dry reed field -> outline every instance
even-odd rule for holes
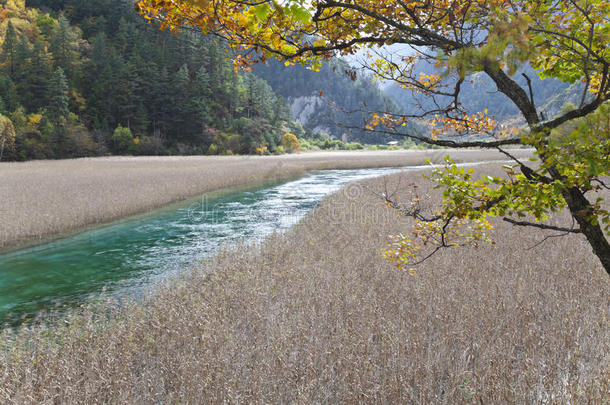
[[[227,188],[249,186],[297,176],[308,170],[333,168],[338,169],[425,164],[426,158],[440,159],[447,151],[364,151],[360,152],[333,152],[261,157],[248,156],[238,157],[205,156],[199,157],[116,157],[54,161],[33,161],[22,163],[0,163],[0,248],[18,244],[81,229],[87,226],[103,223],[140,213],[191,197]],[[469,151],[450,152],[455,159],[465,161],[501,159],[502,155],[493,152]]]
[[[413,173],[366,181],[331,196],[288,233],[271,237],[258,245],[244,245],[225,250],[212,261],[174,281],[141,302],[112,311],[110,304],[92,304],[55,327],[24,327],[16,337],[5,331],[0,359],[0,403],[326,403],[500,404],[504,403],[601,404],[610,402],[610,281],[582,237],[576,235],[539,242],[546,232],[518,229],[499,221],[493,236],[497,244],[442,252],[417,268],[417,277],[397,271],[379,255],[390,234],[408,230],[409,220],[399,219],[368,191],[397,186],[405,199],[410,195],[410,183],[417,182],[420,192],[428,186],[420,176]]]

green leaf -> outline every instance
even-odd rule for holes
[[[296,5],[292,5],[290,8],[290,11],[296,21],[304,24],[310,21],[311,20],[311,16],[309,12],[304,8],[300,6]]]
[[[270,11],[270,7],[268,3],[264,3],[259,5],[252,8],[252,11],[255,16],[258,20],[265,20],[267,17]]]

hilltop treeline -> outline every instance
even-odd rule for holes
[[[194,33],[185,32],[174,35],[147,24],[131,10],[131,3],[115,0],[93,1],[33,1],[29,2],[10,0],[3,3],[0,15],[0,32],[2,39],[0,77],[0,112],[10,119],[15,129],[14,147],[4,152],[4,157],[20,160],[35,158],[65,158],[113,153],[152,154],[250,153],[276,150],[284,133],[303,131],[291,121],[289,108],[281,97],[277,97],[265,81],[249,73],[236,74],[222,44]]]
[[[369,143],[384,141],[335,124],[362,125],[362,115],[343,116],[343,111],[362,107],[362,100],[369,100],[375,109],[397,108],[370,81],[359,79],[353,82],[337,67],[325,66],[319,75],[299,67],[288,69],[278,64],[256,69],[254,73],[235,72],[224,44],[194,32],[183,31],[175,35],[147,22],[134,12],[132,2],[120,0],[42,0],[0,0],[0,112],[4,123],[9,119],[15,131],[4,134],[2,160],[52,159],[113,154],[185,154],[282,153],[282,137],[290,132],[300,138],[316,132],[325,132],[339,139],[346,131],[351,139]],[[301,120],[305,129],[293,119],[291,111],[295,99],[311,95],[312,88],[324,90],[325,99],[316,100],[307,120]],[[290,98],[291,105],[287,104],[283,97]]]

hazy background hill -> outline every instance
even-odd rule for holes
[[[391,96],[386,94],[369,78],[360,74],[350,75],[354,71],[344,60],[323,63],[319,73],[299,65],[287,66],[277,61],[270,61],[266,64],[257,66],[253,72],[269,83],[275,92],[285,98],[290,106],[294,119],[315,132],[326,132],[340,139],[365,143],[384,143],[391,139],[385,136],[347,127],[363,127],[368,111],[388,111],[397,113],[402,110]]]
[[[491,79],[483,71],[468,76],[462,85],[459,100],[466,109],[471,113],[482,111],[486,109],[499,121],[515,124],[522,120],[516,106],[503,94],[499,92]],[[528,92],[527,80],[523,75],[527,75],[531,81],[531,85],[535,103],[540,111],[548,118],[557,115],[566,103],[579,104],[582,96],[583,87],[582,83],[569,84],[552,78],[541,79],[535,70],[528,65],[524,65],[511,77]],[[387,82],[382,85],[382,89],[387,95],[391,96],[404,111],[411,112],[420,111],[418,106],[428,109],[434,109],[435,107],[431,99],[424,96],[402,89],[394,83]],[[419,73],[443,75],[447,73],[426,62],[421,62],[416,65],[414,72]],[[394,53],[404,54],[409,51],[395,45],[391,48]],[[449,104],[453,100],[448,97],[436,97],[437,102]]]

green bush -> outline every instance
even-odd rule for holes
[[[236,153],[238,154],[242,152],[243,148],[242,140],[239,134],[230,134],[225,144],[223,145],[225,154],[232,154]]]
[[[208,147],[207,154],[210,155],[217,155],[218,153],[218,147],[216,144],[212,144]]]
[[[162,155],[167,153],[167,149],[166,149],[160,136],[144,136],[140,138],[140,142],[137,147],[139,155],[144,155],[148,156],[155,155]]]
[[[347,150],[359,150],[364,149],[364,146],[362,144],[355,142],[351,142],[353,143],[347,143],[344,145],[344,149]]]
[[[114,152],[120,154],[124,154],[133,153],[135,146],[133,135],[130,129],[119,125],[114,131],[111,138],[112,148]]]
[[[413,149],[417,146],[415,142],[411,139],[405,139],[402,143],[403,150],[404,149]]]
[[[71,158],[80,157],[95,156],[100,154],[100,148],[87,128],[82,125],[71,125],[68,129],[64,146],[64,150],[62,152],[62,156],[73,157]]]

